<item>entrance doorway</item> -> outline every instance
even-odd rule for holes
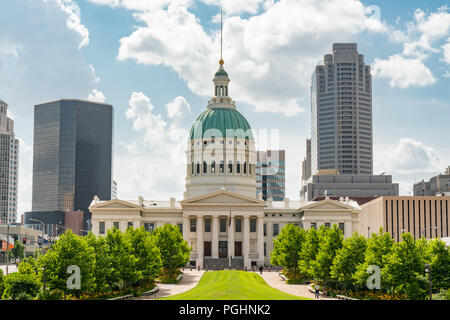
[[[242,255],[242,242],[238,241],[236,241],[235,244],[235,256],[237,257],[241,257]]]
[[[219,258],[227,258],[228,256],[227,250],[228,242],[226,241],[219,241]]]
[[[205,241],[204,244],[204,256],[206,257],[210,257],[211,255],[211,242],[209,241]]]

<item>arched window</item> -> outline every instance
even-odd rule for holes
[[[220,167],[219,171],[220,173],[224,173],[224,162],[222,159],[220,162]]]
[[[197,175],[200,174],[200,164],[201,163],[197,162],[196,167],[196,173]]]
[[[191,166],[191,175],[194,175],[194,164],[192,161]]]
[[[243,173],[246,174],[247,174],[247,162],[244,162]]]
[[[215,173],[215,161],[212,161],[211,164],[211,173]]]
[[[236,173],[240,174],[241,172],[240,163],[241,162],[237,161],[236,166]]]
[[[204,160],[203,165],[203,173],[206,174],[207,172],[207,164]]]
[[[220,86],[220,96],[223,96],[224,94],[224,90],[223,86]]]
[[[228,93],[227,86],[225,86],[225,96],[228,96]]]
[[[231,173],[233,172],[233,166],[232,161],[229,161],[228,166],[228,172]]]
[[[219,94],[219,86],[216,86],[215,91],[215,95],[218,96]]]

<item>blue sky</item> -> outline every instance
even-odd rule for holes
[[[204,109],[212,93],[212,76],[218,67],[220,24],[217,17],[222,7],[224,11],[224,53],[225,67],[231,77],[230,94],[261,139],[265,130],[279,135],[279,146],[286,149],[287,164],[287,197],[298,199],[301,176],[301,162],[305,154],[305,139],[309,137],[309,81],[314,68],[330,50],[333,42],[356,42],[367,63],[372,67],[373,79],[374,172],[392,174],[402,194],[409,194],[414,180],[428,179],[450,165],[450,148],[448,144],[450,111],[450,12],[445,1],[440,1],[272,0],[174,0],[16,0],[0,2],[0,20],[3,26],[0,32],[0,98],[7,102],[16,126],[16,136],[21,139],[19,195],[19,214],[31,208],[33,104],[61,98],[88,98],[111,103],[115,110],[114,178],[118,181],[118,198],[135,199],[140,195],[147,199],[168,199],[171,195],[181,199],[184,189],[184,145],[190,125]]]

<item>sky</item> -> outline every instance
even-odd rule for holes
[[[324,54],[329,53],[334,42],[356,42],[373,74],[373,106],[374,174],[392,174],[394,182],[399,182],[401,195],[411,195],[413,183],[443,172],[450,163],[450,10],[445,1],[433,0],[426,1],[288,0],[151,0],[0,0],[0,98],[8,103],[10,116],[14,119],[16,136],[20,141],[19,188],[19,215],[31,209],[32,179],[33,116],[35,104],[62,98],[77,98],[109,103],[114,106],[114,178],[118,184],[118,197],[127,200],[137,199],[140,195],[149,200],[167,200],[173,195],[180,201],[183,196],[186,170],[184,150],[191,125],[206,106],[213,93],[212,79],[220,58],[220,10],[223,9],[223,52],[224,66],[231,79],[229,94],[255,131],[258,148],[286,149],[286,196],[298,200],[301,178],[301,162],[305,155],[305,140],[310,137],[310,79],[316,65],[322,63]],[[267,136],[272,137],[270,146],[264,142]]]

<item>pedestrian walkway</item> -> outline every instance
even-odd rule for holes
[[[195,287],[199,281],[205,271],[200,271],[194,270],[190,271],[184,269],[182,278],[178,284],[158,284],[159,290],[157,293],[151,296],[143,296],[134,299],[137,300],[152,300],[177,294],[182,293],[191,289]]]
[[[314,299],[316,295],[308,290],[308,285],[291,284],[287,284],[286,281],[282,280],[277,272],[263,272],[262,275],[258,272],[266,282],[270,286],[278,290],[294,295]],[[320,296],[320,300],[336,300],[335,298],[327,297]]]

